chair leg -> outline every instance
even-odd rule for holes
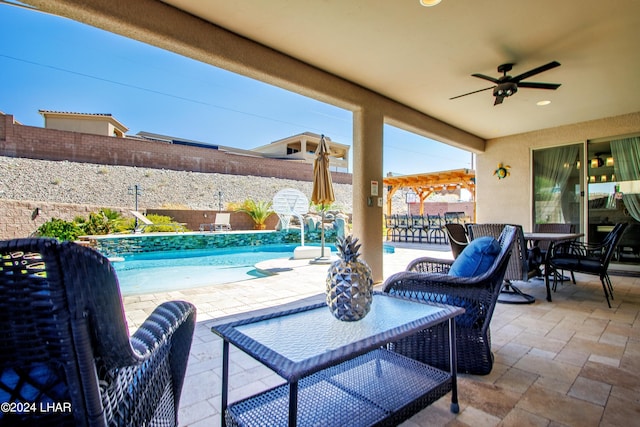
[[[611,299],[613,299],[613,291],[612,287],[611,282],[607,274],[605,273],[605,274],[600,276],[600,278],[603,288],[604,292],[607,302],[609,308],[611,308],[610,298]]]
[[[605,273],[605,278],[606,278],[609,290],[609,293],[612,300],[614,299],[613,292],[613,288],[612,283],[610,279],[610,278],[606,272]]]
[[[605,282],[607,286],[609,296],[612,301],[614,299],[613,292],[613,287],[610,278],[606,272],[605,272],[603,276]]]

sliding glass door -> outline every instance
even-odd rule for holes
[[[581,218],[582,206],[582,191],[583,143],[537,150],[533,151],[534,195],[534,226],[541,224],[572,224],[575,231],[583,229]]]
[[[629,224],[614,254],[613,262],[619,265],[615,267],[624,269],[625,266],[640,266],[640,137],[635,137],[593,141],[587,142],[588,172],[587,186],[588,190],[588,234],[589,242],[600,242],[616,223],[624,222]]]
[[[615,225],[622,222],[630,224],[615,251],[612,265],[613,270],[640,271],[640,135],[631,137],[603,139],[533,151],[533,209],[534,229],[544,224],[573,224],[573,230],[585,233],[585,241],[598,244]]]

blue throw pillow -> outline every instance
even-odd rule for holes
[[[490,236],[486,236],[472,240],[464,249],[456,259],[452,265],[449,272],[450,275],[462,277],[470,277],[482,275],[489,269],[494,262],[501,249],[500,245],[496,239]]]

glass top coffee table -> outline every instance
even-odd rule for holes
[[[211,330],[223,339],[222,406],[222,424],[243,426],[262,425],[274,426],[279,425],[299,426],[314,425],[396,425],[451,391],[452,395],[451,411],[458,413],[456,376],[455,317],[464,312],[462,308],[416,302],[375,292],[371,310],[365,318],[356,322],[338,321],[323,303],[214,326]],[[227,406],[229,353],[230,342],[286,379],[287,383]],[[451,371],[445,372],[385,349],[385,345],[443,322],[449,322]]]

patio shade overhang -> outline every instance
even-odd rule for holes
[[[387,199],[386,214],[390,217],[392,210],[392,198],[395,192],[401,188],[411,188],[420,200],[420,214],[424,214],[424,201],[433,193],[445,190],[450,191],[458,189],[467,189],[472,195],[473,200],[475,200],[475,170],[469,169],[457,169],[451,170],[408,175],[406,175],[384,177],[383,182],[387,189]]]

